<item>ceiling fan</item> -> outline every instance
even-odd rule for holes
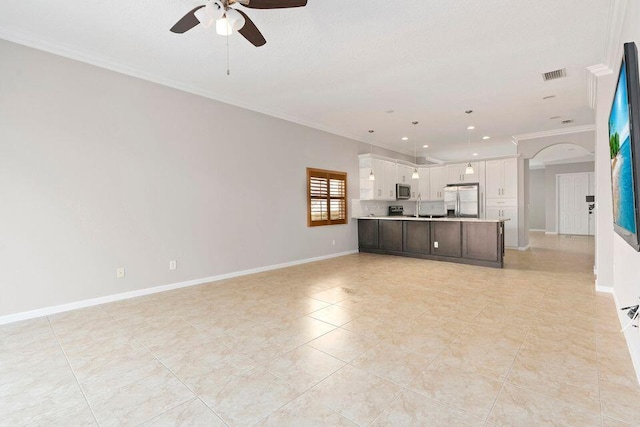
[[[272,9],[302,7],[307,4],[307,0],[207,0],[206,4],[195,7],[179,20],[169,31],[181,34],[200,24],[208,28],[216,21],[216,32],[221,35],[228,35],[232,34],[234,30],[238,32],[251,43],[257,47],[262,46],[266,44],[266,40],[251,19],[243,11],[230,7],[236,3],[248,8],[259,9]]]

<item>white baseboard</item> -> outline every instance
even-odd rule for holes
[[[557,235],[559,233],[555,232],[545,231],[545,234],[553,235]]]
[[[596,284],[595,288],[596,292],[607,293],[615,295],[612,287],[607,286],[603,286],[599,285]]]
[[[530,249],[530,245],[529,244],[525,245],[527,246],[521,247],[516,248],[520,251],[525,251],[529,249]]]
[[[546,232],[546,230],[544,229],[534,229],[530,228],[529,231],[540,232]]]
[[[37,309],[23,312],[0,316],[0,325],[35,318],[112,302],[148,295],[167,291],[211,282],[278,269],[289,267],[306,263],[314,262],[347,255],[358,253],[358,250],[353,250],[342,252],[267,266],[208,277],[170,284],[110,295],[54,306]]]

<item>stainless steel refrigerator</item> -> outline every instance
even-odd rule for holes
[[[474,218],[479,218],[479,184],[475,183],[474,184],[456,185],[447,185],[444,189],[444,198],[445,210],[447,217]]]

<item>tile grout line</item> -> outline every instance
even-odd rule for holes
[[[503,382],[486,417],[484,425],[485,427],[489,427],[489,419],[490,419],[498,399],[503,391],[513,367],[514,366],[518,356],[524,345],[531,329],[530,325],[524,334],[524,338],[517,351],[514,356],[514,358],[506,374]]]
[[[593,323],[594,333],[594,337],[596,345],[596,364],[598,379],[598,402],[600,409],[600,415],[601,425],[604,426],[604,414],[602,405],[601,386],[601,381],[600,356],[598,340],[597,335],[597,328],[596,323],[594,318],[594,325]]]
[[[448,403],[424,395],[409,388],[410,383],[411,384],[431,366],[435,364],[440,356],[446,351],[457,338],[457,337],[449,342],[445,347],[436,354],[423,371],[410,381],[404,386],[396,383],[385,378],[381,377],[374,373],[371,375],[377,376],[387,381],[389,381],[399,386],[400,390],[397,394],[391,401],[376,417],[369,425],[370,426],[374,424],[380,417],[393,403],[399,399],[400,395],[407,391],[418,394],[426,398],[442,404],[449,408],[467,413],[468,411],[456,407]],[[470,327],[469,323],[459,332],[458,336],[462,335],[462,333]],[[349,362],[350,365],[357,369],[361,369],[356,367]],[[418,354],[416,353],[407,352],[413,354]],[[477,317],[478,314],[472,318]],[[383,339],[378,342],[384,341]]]
[[[194,399],[190,399],[184,402],[182,402],[144,421],[140,424],[150,421],[157,417],[166,413],[182,405],[195,399],[199,400],[217,416],[224,424],[228,426],[228,425],[221,416],[206,403],[201,398],[193,389],[186,384],[168,367],[161,361],[157,355],[148,348],[145,344],[140,341],[134,335],[130,333],[131,337],[140,345],[154,357],[154,358],[159,363],[175,378],[188,390],[194,395]],[[120,322],[119,320],[114,318],[114,320],[121,327],[129,332]],[[154,374],[152,374],[144,378],[147,378]],[[157,304],[159,308],[163,308]]]
[[[264,421],[272,415],[302,396],[317,387],[335,374],[343,369],[347,364],[344,365],[324,378],[298,395],[293,399],[280,406],[265,417],[261,418],[257,423],[253,424],[256,425],[261,421]],[[347,419],[352,422],[353,421],[329,407],[322,403],[321,403],[323,407],[327,408],[333,412]],[[273,375],[289,384],[286,380],[275,373],[272,372],[265,367],[265,370]],[[354,424],[358,424],[354,422]]]
[[[71,364],[64,348],[59,339],[54,327],[51,323],[51,320],[49,316],[46,316],[49,326],[53,333],[56,340],[64,356],[68,366],[85,401],[91,413],[93,418],[96,423],[96,425],[100,426],[100,423],[99,423],[91,405],[79,381],[76,373]]]

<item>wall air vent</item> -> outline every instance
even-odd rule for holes
[[[562,120],[561,123],[564,124],[568,124],[573,123],[574,120],[572,119],[568,119],[566,120]]]
[[[548,72],[542,73],[543,79],[545,81],[553,80],[561,78],[566,77],[566,69],[561,69],[555,70]]]

